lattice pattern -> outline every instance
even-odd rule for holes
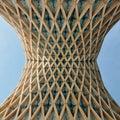
[[[20,81],[18,85],[13,92],[8,98],[0,107],[0,119],[5,120],[74,120],[120,120],[120,108],[114,101],[109,94],[105,88],[101,79],[99,70],[96,61],[98,55],[104,38],[107,33],[114,24],[119,20],[120,16],[120,4],[119,0],[0,0],[0,13],[14,28],[17,31],[23,45],[26,56],[26,64]]]

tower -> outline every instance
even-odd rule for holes
[[[120,4],[119,0],[0,0],[0,13],[4,18],[7,21],[11,24],[18,34],[22,42],[26,57],[26,63],[20,81],[18,85],[4,103],[0,107],[0,119],[3,120],[120,120],[120,108],[115,102],[106,90],[102,81],[96,59],[99,53],[104,38],[107,33],[115,23],[119,20],[120,16]]]

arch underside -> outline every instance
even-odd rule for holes
[[[60,0],[0,0],[0,13],[3,18],[15,29],[19,36],[23,45],[26,57],[26,63],[19,83],[12,93],[8,98],[0,107],[0,119],[5,120],[36,120],[40,119],[45,120],[59,119],[66,120],[64,119],[73,120],[120,120],[120,108],[115,102],[104,87],[96,60],[100,50],[103,41],[105,36],[115,23],[119,20],[120,16],[120,4],[119,0]]]

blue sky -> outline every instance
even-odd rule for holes
[[[102,77],[104,84],[109,92],[117,103],[120,105],[120,21],[118,21],[109,32],[106,36],[103,43],[102,48],[98,57],[98,63],[99,67]]]
[[[18,83],[20,79],[25,62],[25,59],[23,49],[20,41],[16,33],[13,28],[0,17],[0,61],[0,104],[4,103],[3,102],[10,94],[14,89]],[[120,20],[112,29],[109,33],[105,38],[101,51],[98,58],[98,62],[99,66],[103,81],[106,87],[109,92],[113,97],[118,104],[120,105],[120,92],[119,94],[120,88],[120,62],[119,64],[120,58],[120,36],[119,38],[120,30]]]
[[[0,17],[0,104],[2,104],[4,100],[8,97],[18,83],[18,82],[20,79],[25,62],[25,59],[23,49],[20,41],[16,33],[12,27],[4,20]]]

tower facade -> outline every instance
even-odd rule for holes
[[[3,18],[11,24],[18,34],[22,42],[26,57],[26,63],[19,83],[12,93],[7,99],[0,107],[0,120],[120,120],[120,108],[115,102],[104,87],[100,74],[96,59],[99,53],[104,38],[107,33],[115,23],[119,20],[120,16],[120,0],[0,0],[0,13]]]

